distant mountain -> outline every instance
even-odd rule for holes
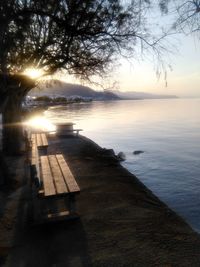
[[[84,86],[77,84],[71,84],[56,80],[54,80],[48,83],[41,89],[33,89],[30,94],[31,95],[42,96],[47,95],[52,97],[55,96],[63,96],[68,98],[69,97],[78,96],[84,98],[90,98],[94,100],[118,100],[121,98],[114,93],[110,91],[96,91],[90,88],[91,87]]]
[[[90,98],[94,100],[114,100],[127,99],[125,100],[131,99],[135,100],[146,99],[161,99],[178,98],[177,96],[173,95],[166,95],[154,94],[142,92],[133,91],[129,92],[123,92],[116,90],[111,90],[97,91],[89,87],[77,84],[66,83],[58,80],[51,80],[50,82],[45,85],[42,89],[33,89],[30,94],[31,95],[42,96],[47,95],[51,97],[58,96],[63,96],[68,98],[71,97],[75,97]]]
[[[112,91],[113,93],[117,95],[122,99],[165,99],[178,98],[177,96],[173,95],[169,95],[155,94],[143,92],[132,91],[130,92],[123,92],[116,90],[117,91]]]

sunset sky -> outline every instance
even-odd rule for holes
[[[183,34],[176,34],[169,37],[169,47],[165,46],[173,52],[163,59],[167,64],[169,63],[172,67],[172,71],[168,70],[167,75],[167,88],[164,79],[162,75],[159,80],[157,79],[154,65],[151,61],[151,56],[148,61],[144,55],[142,62],[133,61],[133,67],[128,63],[123,60],[120,68],[114,77],[119,83],[120,90],[125,91],[142,91],[155,93],[174,94],[181,96],[189,96],[200,97],[200,36],[187,36]],[[148,24],[153,32],[157,31],[156,24],[161,28],[170,28],[172,24],[175,20],[173,11],[163,17],[156,7],[149,15],[148,20]],[[171,6],[171,12],[174,9]]]
[[[164,77],[157,78],[154,64],[148,60],[143,59],[143,60],[139,62],[133,59],[129,62],[123,58],[120,62],[120,66],[115,68],[114,72],[110,74],[110,78],[106,80],[100,80],[100,82],[105,87],[110,85],[116,81],[117,87],[120,91],[137,91],[161,94],[174,94],[183,97],[187,96],[192,97],[200,97],[200,48],[199,41],[197,38],[190,36],[179,35],[174,42],[176,49],[174,49],[174,53],[170,55],[170,59],[169,62],[172,67],[172,71],[168,69],[167,78],[167,86],[166,88]],[[61,79],[67,82],[79,83],[79,81],[68,76],[62,76]],[[98,90],[101,89],[93,85],[88,85]]]
[[[136,60],[130,59],[131,64],[125,59],[120,60],[121,66],[116,67],[113,73],[110,73],[109,79],[100,80],[100,82],[105,88],[111,86],[115,81],[118,89],[122,91],[136,91],[149,92],[161,94],[175,94],[181,97],[187,96],[196,97],[200,97],[200,36],[186,36],[183,34],[175,34],[169,41],[170,47],[168,48],[174,52],[164,59],[168,63],[172,66],[172,71],[168,70],[167,75],[167,82],[168,86],[166,87],[163,76],[158,80],[156,76],[155,66],[152,62],[151,58],[148,54],[139,62]],[[150,25],[153,32],[158,31],[155,25],[159,25],[160,28],[169,28],[174,20],[173,15],[162,16],[156,7],[148,16],[148,26]],[[75,83],[80,82],[69,77],[70,76],[66,76],[61,78],[66,81]],[[94,85],[88,85],[90,86],[95,89]],[[150,60],[146,60],[148,56]],[[99,91],[100,88],[96,87]],[[142,58],[138,56],[139,59]]]
[[[177,45],[178,51],[171,55],[170,63],[172,66],[172,71],[169,70],[167,76],[167,82],[168,86],[166,88],[164,78],[162,77],[158,80],[156,76],[153,64],[145,60],[141,63],[135,63],[135,68],[130,68],[130,64],[125,63],[120,67],[120,80],[119,78],[121,90],[126,91],[132,90],[139,91],[144,91],[158,93],[176,94],[182,96],[200,96],[200,46],[198,41],[192,37],[181,36]]]

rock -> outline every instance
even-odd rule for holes
[[[132,153],[135,155],[138,155],[142,153],[144,153],[144,151],[140,150],[136,150]]]
[[[117,157],[119,160],[120,161],[125,161],[126,160],[126,156],[123,152],[119,152],[117,155]]]
[[[105,159],[107,162],[116,164],[116,163],[118,164],[119,163],[119,159],[115,153],[113,149],[108,149],[104,148],[104,150],[103,148],[99,154],[100,157]]]
[[[114,150],[112,149],[108,149],[104,148],[102,151],[102,153],[104,156],[108,156],[115,157],[116,156]]]

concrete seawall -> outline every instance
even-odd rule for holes
[[[125,267],[132,266],[140,267],[157,266],[169,267],[174,266],[200,266],[200,236],[192,230],[188,224],[165,205],[132,174],[125,169],[112,156],[106,155],[104,150],[86,137],[70,138],[58,138],[52,135],[49,139],[48,154],[63,153],[81,189],[81,194],[76,198],[77,210],[80,216],[80,220],[62,222],[30,228],[26,225],[22,229],[22,224],[18,223],[14,240],[5,266],[70,266],[74,267],[85,266]],[[27,197],[23,197],[20,203],[22,210]],[[22,216],[19,220],[24,220]]]

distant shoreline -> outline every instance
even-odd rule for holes
[[[174,95],[161,94],[136,91],[128,91],[126,92],[118,90],[108,88],[100,91],[95,90],[90,87],[81,85],[79,84],[73,84],[64,82],[57,80],[52,80],[48,87],[44,88],[42,88],[42,90],[33,89],[30,94],[31,95],[39,95],[37,96],[48,95],[66,97],[78,96],[79,97],[88,97],[93,99],[94,100],[110,100],[129,99],[133,100],[140,99],[151,99],[174,98],[178,98],[178,96]]]

